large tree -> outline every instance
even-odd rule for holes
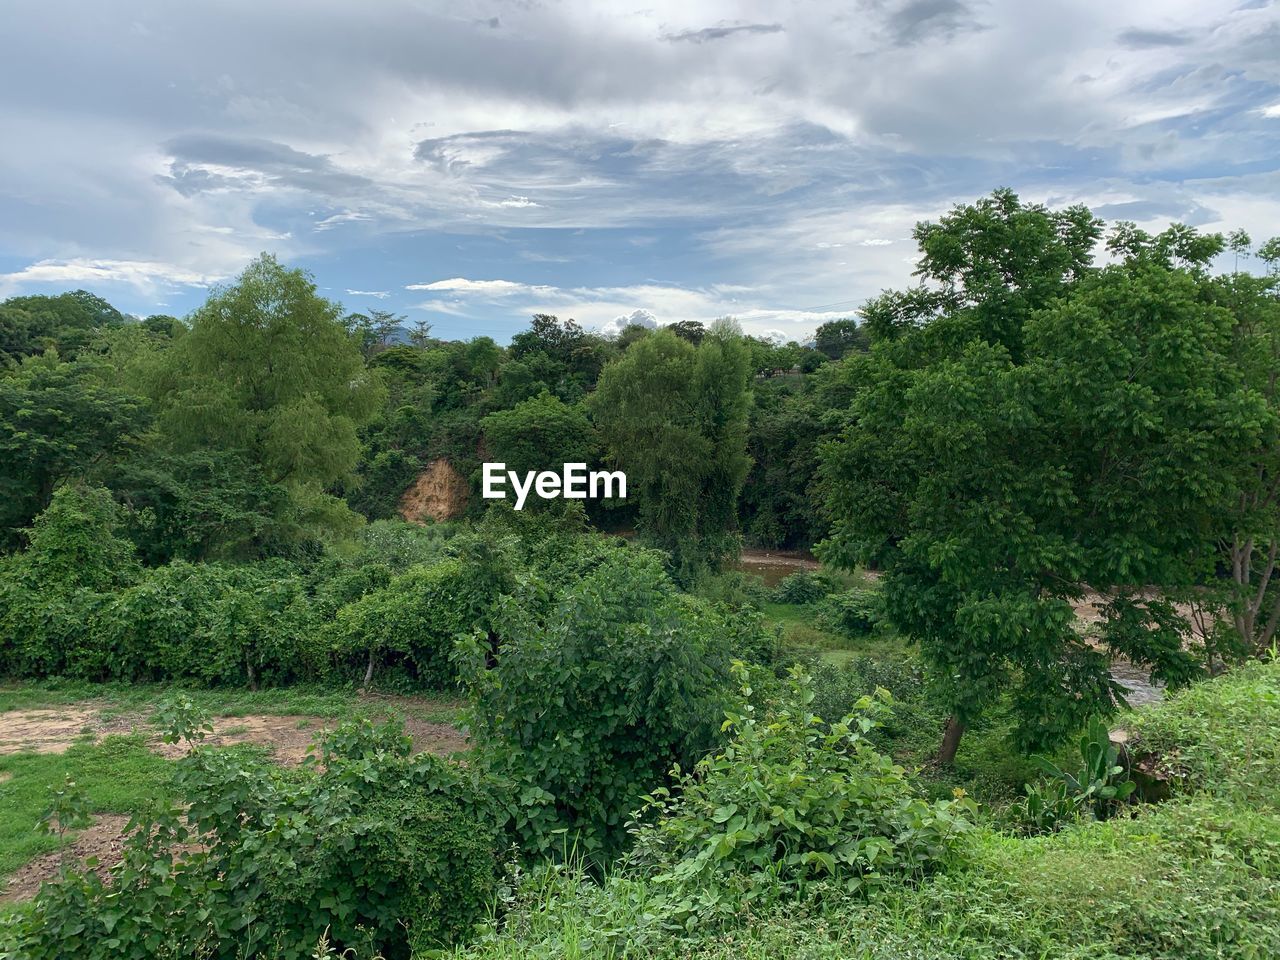
[[[605,369],[589,405],[608,454],[627,473],[629,496],[638,500],[641,531],[651,542],[671,552],[676,569],[686,576],[705,566],[717,566],[723,557],[737,551],[737,501],[750,464],[746,449],[747,424],[751,401],[749,382],[750,354],[731,324],[715,324],[698,347],[663,329],[633,344],[622,358]]]
[[[1043,746],[1073,731],[1089,713],[1110,711],[1123,694],[1108,671],[1113,655],[1148,665],[1159,679],[1185,683],[1197,666],[1182,644],[1186,625],[1169,600],[1210,573],[1221,506],[1232,491],[1231,471],[1222,469],[1222,452],[1255,446],[1270,414],[1230,357],[1232,316],[1202,297],[1200,264],[1221,246],[1178,230],[1170,240],[1181,254],[1165,260],[1133,256],[1101,271],[1088,258],[1101,226],[1080,208],[1053,213],[1004,193],[917,229],[923,254],[920,271],[933,285],[875,300],[867,310],[879,340],[870,357],[846,361],[851,400],[845,430],[823,453],[833,534],[821,550],[832,563],[870,562],[882,569],[889,616],[920,648],[952,711],[939,753],[943,762],[952,760],[964,729],[1002,696],[1009,696],[1023,746]],[[1104,596],[1102,631],[1094,644],[1079,636],[1072,607],[1090,587]]]
[[[49,505],[56,484],[65,478],[85,475],[137,446],[150,418],[144,399],[113,384],[110,365],[102,358],[88,353],[68,363],[51,350],[42,355],[27,357],[15,370],[0,378],[0,544],[13,544],[19,530]]]
[[[385,395],[379,379],[365,364],[342,319],[339,305],[320,297],[308,274],[284,267],[265,254],[248,267],[233,284],[217,289],[190,318],[191,329],[172,346],[153,380],[162,431],[175,453],[214,449],[243,457],[267,482],[287,490],[292,520],[300,530],[320,531],[349,521],[351,512],[327,491],[353,476],[361,451],[357,428],[375,415]]]

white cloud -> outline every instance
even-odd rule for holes
[[[351,296],[371,297],[381,300],[387,299],[391,294],[387,291],[369,291],[353,289],[346,289],[346,293]]]
[[[1278,102],[1262,109],[1262,116],[1269,118],[1280,118],[1280,102]]]
[[[636,309],[629,314],[617,316],[600,327],[600,331],[607,335],[617,334],[629,326],[637,326],[649,329],[657,329],[659,325],[657,319],[650,311],[642,309]]]
[[[490,298],[532,293],[538,291],[550,291],[551,287],[537,287],[522,283],[500,279],[486,280],[473,280],[459,277],[434,282],[410,284],[405,286],[405,290],[420,291],[449,292]]]
[[[205,286],[222,278],[171,264],[146,261],[74,258],[65,260],[48,259],[36,262],[18,271],[0,275],[0,289],[13,288],[30,284],[127,284],[139,289],[153,291],[160,287],[170,287],[176,285]]]

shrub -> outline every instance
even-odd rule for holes
[[[340,659],[361,655],[366,664],[365,683],[372,681],[376,666],[391,659],[407,664],[420,684],[440,688],[453,684],[457,675],[451,658],[456,636],[477,629],[488,631],[489,619],[501,582],[495,580],[478,564],[450,558],[428,566],[419,566],[391,580],[388,585],[340,608],[326,635],[331,649]]]
[[[830,578],[821,573],[803,570],[789,575],[779,582],[774,589],[772,597],[774,602],[798,605],[804,605],[818,602],[830,594],[835,588]]]
[[[1267,663],[1255,662],[1172,694],[1160,703],[1132,713],[1126,722],[1131,737],[1128,745],[1131,755],[1145,758],[1153,770],[1172,779],[1180,791],[1207,789],[1227,793],[1246,792],[1256,800],[1280,806],[1280,740],[1275,735],[1280,726],[1280,660]]]
[[[830,595],[821,600],[817,623],[825,629],[848,639],[860,639],[872,634],[883,619],[881,596],[876,590],[852,589],[845,592]]]
[[[322,937],[339,953],[347,949],[394,958],[446,946],[463,937],[486,912],[496,882],[495,825],[486,790],[459,768],[427,755],[410,758],[403,731],[364,724],[341,729],[327,751],[324,771],[289,773],[239,754],[197,749],[181,762],[179,780],[189,807],[184,815],[166,809],[138,824],[106,885],[94,873],[72,874],[43,888],[30,912],[11,925],[3,951],[32,960],[72,956],[86,960],[202,956],[226,959],[259,955],[288,960],[310,958]],[[187,735],[200,726],[184,721]]]
[[[520,606],[509,609],[499,625],[500,644],[495,668],[487,669],[491,650],[482,636],[469,645],[467,677],[474,702],[471,726],[477,745],[472,758],[511,784],[510,829],[526,854],[559,853],[573,847],[598,863],[610,860],[626,840],[625,822],[645,794],[664,781],[672,763],[689,764],[715,741],[728,678],[727,636],[723,618],[705,604],[676,593],[657,553],[632,549],[612,552],[591,572],[567,589],[542,619]]]
[[[728,714],[729,741],[723,750],[702,761],[671,790],[654,791],[643,814],[650,822],[639,828],[634,861],[662,869],[656,881],[684,890],[723,883],[727,875],[766,887],[796,888],[808,880],[831,876],[854,890],[887,878],[916,880],[939,868],[951,857],[958,837],[969,828],[970,800],[927,802],[918,797],[904,770],[869,745],[864,736],[873,726],[874,698],[862,697],[852,714],[826,728],[809,709],[813,694],[807,677],[797,668],[793,669],[791,696],[758,718],[750,705]]]
[[[189,679],[208,684],[286,682],[310,672],[312,656],[307,649],[314,619],[301,581],[286,570],[259,567],[232,567],[178,561],[149,571],[141,581],[108,601],[93,626],[93,647],[72,670],[78,676],[132,680]]]

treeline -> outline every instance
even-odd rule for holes
[[[397,517],[401,497],[426,466],[443,458],[471,487],[469,516],[479,516],[479,463],[497,458],[522,471],[577,460],[623,467],[639,479],[627,503],[590,504],[593,520],[609,528],[641,527],[658,544],[679,550],[688,571],[710,566],[735,549],[737,536],[765,546],[810,546],[824,530],[806,489],[817,465],[811,443],[794,444],[801,435],[817,436],[811,372],[866,342],[852,320],[826,325],[814,347],[745,338],[730,324],[681,323],[657,332],[634,326],[608,338],[541,314],[504,349],[485,336],[464,342],[433,339],[423,323],[405,337],[404,319],[386,313],[343,314],[339,305],[318,296],[311,279],[265,255],[183,321],[161,315],[134,321],[88,292],[10,298],[0,307],[0,539],[10,549],[23,545],[30,522],[49,504],[55,485],[72,477],[106,487],[125,508],[127,533],[145,562],[257,559],[305,554],[356,531],[361,520]],[[654,399],[646,410],[621,403],[639,391]]]
[[[119,533],[146,572],[168,564],[276,560],[312,568],[352,550],[364,521],[395,517],[402,495],[427,464],[446,459],[474,491],[481,460],[502,460],[521,471],[573,460],[625,470],[632,483],[627,503],[589,503],[585,521],[602,530],[637,529],[643,544],[661,549],[679,586],[705,584],[742,543],[816,547],[829,565],[880,569],[886,621],[919,646],[952,717],[940,756],[950,759],[963,733],[1002,694],[1014,696],[1023,745],[1051,743],[1124,696],[1109,667],[1120,656],[1174,685],[1270,647],[1280,626],[1280,397],[1280,302],[1276,272],[1280,245],[1175,226],[1155,236],[1121,223],[1110,231],[1083,206],[1053,211],[1001,191],[917,228],[919,285],[868,302],[860,319],[824,325],[811,347],[746,338],[729,320],[601,336],[543,314],[504,348],[487,339],[441,342],[420,324],[402,344],[403,323],[389,314],[348,314],[318,295],[309,277],[264,256],[187,318],[131,321],[89,294],[15,298],[0,306],[6,369],[0,377],[0,534],[17,553],[0,565],[5,582],[63,588],[28,572],[35,520],[69,482],[110,491]],[[1092,638],[1079,637],[1073,610],[1092,590],[1102,599]],[[377,615],[339,617],[352,634],[377,635]],[[561,501],[534,511],[572,520]],[[470,520],[490,508],[472,496]],[[1212,268],[1228,252],[1233,270]]]

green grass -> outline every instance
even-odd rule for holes
[[[767,602],[761,606],[766,622],[781,626],[784,646],[792,652],[815,652],[831,662],[841,665],[859,656],[868,656],[879,660],[898,659],[913,659],[915,655],[910,646],[903,638],[888,631],[883,631],[864,638],[852,639],[840,636],[825,630],[819,625],[817,606]]]
[[[156,798],[170,779],[172,765],[146,746],[145,724],[157,705],[171,693],[179,689],[211,716],[231,719],[254,714],[343,719],[364,715],[378,720],[395,712],[431,722],[456,722],[463,703],[453,695],[399,696],[374,693],[363,695],[353,689],[295,687],[263,690],[185,688],[162,684],[100,684],[53,680],[0,686],[0,712],[79,706],[98,710],[106,721],[120,716],[137,721],[138,734],[107,737],[95,745],[89,738],[60,754],[26,752],[0,756],[0,824],[0,881],[35,857],[58,848],[58,838],[36,833],[35,826],[52,793],[68,774],[86,792],[95,813],[134,814],[147,799]]]
[[[163,684],[94,683],[75,681],[48,680],[0,685],[0,711],[36,709],[90,703],[109,717],[133,713],[149,714],[170,692],[180,690],[201,708],[215,717],[233,717],[253,714],[314,716],[328,718],[344,718],[357,715],[380,716],[397,711],[431,722],[454,722],[464,703],[457,695],[437,694],[397,695],[376,693],[362,694],[354,688],[309,687],[305,686],[265,689],[256,691],[234,688],[209,689]]]
[[[61,754],[22,753],[0,756],[0,775],[11,775],[0,786],[0,879],[7,876],[33,858],[58,848],[58,837],[37,833],[35,826],[50,801],[53,788],[60,787],[69,775],[85,793],[95,814],[108,813],[131,815],[164,792],[171,778],[172,764],[147,748],[143,735],[105,737],[100,743],[78,742]]]
[[[1194,687],[1126,718],[1142,744],[1159,750],[1183,775],[1174,799],[1108,822],[1081,821],[1047,837],[1019,838],[982,825],[972,835],[959,865],[919,884],[891,884],[852,894],[834,883],[816,884],[797,897],[783,898],[766,890],[750,903],[734,900],[732,891],[704,888],[685,894],[705,901],[728,897],[736,909],[724,922],[677,927],[663,922],[663,905],[649,879],[619,872],[600,885],[566,869],[529,878],[516,908],[458,956],[474,960],[633,957],[708,960],[906,960],[987,960],[991,958],[1039,958],[1045,960],[1208,960],[1215,958],[1254,960],[1280,956],[1280,714],[1280,663],[1254,665]],[[961,756],[1000,731],[994,725],[962,747]]]

